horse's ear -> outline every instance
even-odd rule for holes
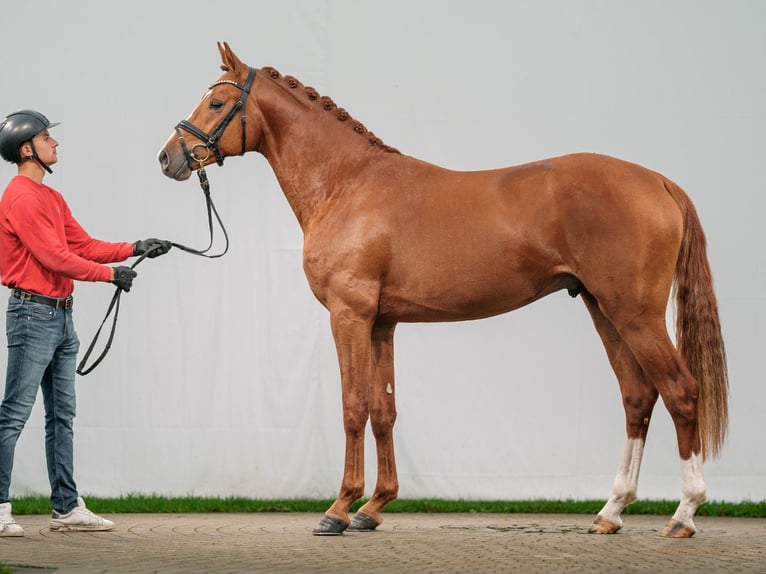
[[[221,68],[224,71],[228,71],[228,67],[226,65],[226,57],[224,47],[221,42],[217,42],[217,46],[222,59],[222,63]]]
[[[247,68],[232,51],[227,42],[218,42],[217,45],[222,58],[222,62],[221,69],[224,71],[237,71],[238,69]]]

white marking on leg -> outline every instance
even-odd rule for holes
[[[696,531],[693,521],[694,515],[698,506],[706,500],[706,488],[703,478],[702,465],[702,459],[700,455],[693,455],[687,460],[681,460],[682,496],[681,501],[673,517],[673,519]]]
[[[608,501],[599,513],[601,517],[615,524],[622,526],[623,522],[620,515],[626,506],[637,499],[637,488],[644,447],[644,441],[640,439],[627,439],[613,485],[612,492]]]

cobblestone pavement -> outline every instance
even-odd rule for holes
[[[509,572],[540,573],[611,572],[683,573],[766,572],[766,519],[744,519],[697,517],[697,536],[683,540],[663,539],[659,535],[667,517],[625,515],[625,528],[616,535],[587,535],[591,517],[583,515],[532,514],[388,514],[377,532],[349,533],[333,537],[316,537],[310,533],[322,515],[310,513],[211,513],[207,514],[131,514],[105,515],[117,523],[112,532],[64,533],[50,531],[48,515],[16,516],[26,533],[24,538],[0,538],[0,564],[13,567],[17,574],[176,573],[366,573],[460,573]]]

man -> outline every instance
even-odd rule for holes
[[[51,530],[110,530],[115,524],[91,512],[79,496],[73,475],[73,420],[75,416],[75,372],[79,341],[72,322],[73,280],[110,282],[128,292],[137,273],[127,266],[109,267],[105,263],[121,262],[132,256],[147,254],[150,258],[167,253],[171,246],[170,242],[151,238],[131,243],[110,243],[91,238],[73,217],[62,195],[42,182],[57,160],[57,142],[47,131],[55,125],[39,112],[24,109],[9,115],[0,125],[0,154],[4,160],[17,164],[17,175],[11,179],[0,201],[0,282],[11,289],[6,318],[8,357],[4,399],[0,405],[0,536],[23,536],[23,528],[13,519],[9,493],[16,442],[32,410],[38,388],[42,389],[45,414],[45,449],[51,492]]]

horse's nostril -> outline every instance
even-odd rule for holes
[[[167,173],[170,163],[170,157],[168,153],[164,149],[159,152],[158,158],[161,168],[163,172]]]

